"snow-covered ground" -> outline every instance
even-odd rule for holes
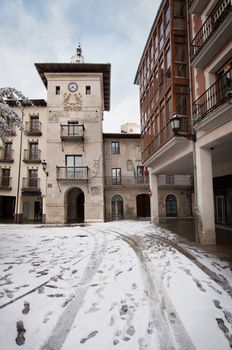
[[[125,349],[135,350],[156,349],[181,349],[224,350],[232,348],[232,270],[230,264],[206,253],[202,248],[193,247],[168,231],[146,222],[128,221],[120,221],[111,223],[96,224],[80,227],[42,227],[34,225],[0,225],[0,349],[7,350],[21,349],[34,350],[73,350],[84,349],[92,350]]]

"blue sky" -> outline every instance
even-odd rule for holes
[[[139,94],[138,87],[133,84],[136,71],[145,43],[159,5],[159,1],[149,0],[13,0],[0,0],[1,10],[0,43],[1,50],[0,61],[1,72],[0,76],[1,86],[13,86],[19,89],[30,98],[46,98],[46,91],[34,67],[34,62],[69,62],[80,39],[83,51],[85,62],[98,63],[111,63],[112,67],[111,86],[111,111],[105,113],[104,132],[119,132],[121,124],[129,122],[139,122]]]

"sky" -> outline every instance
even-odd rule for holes
[[[1,87],[9,86],[19,89],[29,98],[46,98],[46,90],[35,68],[33,63],[64,62],[70,62],[80,40],[84,57],[86,63],[111,63],[111,112],[105,112],[103,128],[105,132],[120,132],[120,125],[130,122],[135,122],[139,124],[139,87],[133,83],[139,62],[150,30],[160,3],[160,0],[64,0],[0,0],[1,10],[0,43],[1,50],[0,61],[0,77]]]

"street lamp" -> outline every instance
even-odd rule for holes
[[[196,134],[195,132],[191,133],[187,133],[183,132],[180,131],[180,123],[181,119],[177,113],[174,113],[170,119],[169,117],[169,122],[171,125],[172,130],[175,136],[183,137],[187,139],[192,140],[194,142],[196,142]]]
[[[42,162],[42,168],[46,175],[47,176],[48,176],[48,172],[46,171],[47,167],[47,163],[44,159]]]
[[[193,171],[194,183],[195,203],[195,237],[196,243],[199,243],[198,221],[198,203],[197,182],[196,161],[196,146],[195,148],[196,142],[196,134],[195,132],[189,133],[181,132],[180,129],[180,121],[181,119],[177,113],[174,113],[170,119],[169,117],[169,122],[171,125],[172,130],[174,134],[174,136],[183,137],[189,140],[193,140]]]

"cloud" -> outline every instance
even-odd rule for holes
[[[1,85],[6,86],[14,86],[19,89],[30,98],[46,98],[46,91],[34,66],[34,62],[69,62],[74,52],[80,36],[86,62],[108,62],[112,63],[111,96],[111,112],[105,115],[104,131],[113,132],[120,129],[121,124],[132,121],[139,120],[139,107],[138,87],[133,85],[134,78],[141,55],[155,15],[154,0],[90,0],[86,1],[76,0],[67,0],[63,1],[57,0],[16,0],[12,1],[1,0],[2,21],[0,29],[0,40],[1,54],[0,58],[1,70]]]

